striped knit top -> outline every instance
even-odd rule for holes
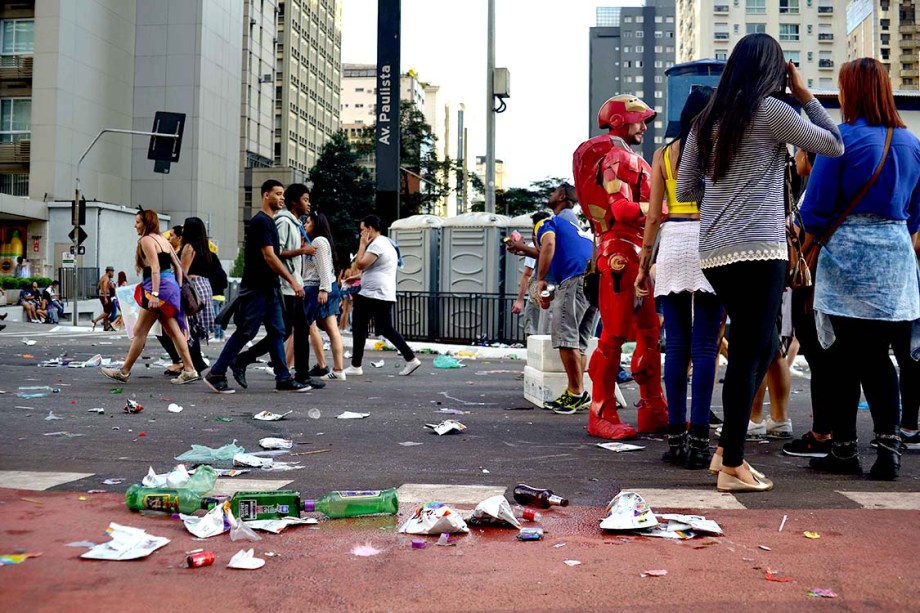
[[[807,121],[786,103],[772,97],[764,99],[752,118],[751,122],[726,174],[716,184],[711,180],[712,166],[704,177],[698,167],[699,151],[695,132],[691,131],[685,144],[678,173],[676,196],[680,201],[700,201],[700,255],[702,268],[718,267],[741,261],[787,259],[784,223],[784,169],[788,144],[828,157],[837,157],[843,154],[844,147],[839,130],[819,102],[812,98],[803,108],[811,122]]]

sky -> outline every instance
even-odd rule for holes
[[[587,0],[496,0],[495,66],[509,68],[511,97],[506,100],[507,110],[496,117],[496,158],[505,161],[506,187],[526,187],[533,182],[549,177],[571,178],[571,156],[576,147],[588,137],[588,90],[589,28],[594,25],[596,6],[622,5],[626,2]],[[414,68],[422,81],[442,87],[438,93],[439,105],[450,100],[466,104],[465,122],[469,130],[468,153],[471,159],[485,154],[487,0],[401,0],[401,72]],[[377,0],[342,0],[342,63],[376,63]]]

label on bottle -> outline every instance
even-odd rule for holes
[[[342,498],[355,499],[361,499],[380,498],[382,490],[365,490],[363,491],[336,491],[335,493]]]
[[[290,505],[286,504],[259,504],[257,499],[241,499],[239,502],[239,518],[245,521],[254,520],[268,516],[284,516],[292,514]]]
[[[159,494],[148,494],[144,495],[142,502],[143,507],[150,510],[170,512],[179,512],[179,497],[174,495],[158,493]]]

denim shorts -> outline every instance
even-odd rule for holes
[[[317,311],[316,318],[317,321],[326,319],[328,317],[338,317],[340,313],[341,307],[342,295],[336,283],[332,283],[332,288],[328,295],[327,301],[325,305],[320,304]]]

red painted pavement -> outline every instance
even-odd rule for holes
[[[438,547],[431,536],[425,549],[411,550],[411,537],[395,532],[404,516],[325,521],[315,528],[294,527],[279,535],[264,533],[260,542],[232,542],[227,534],[200,541],[191,536],[177,519],[141,516],[126,509],[121,495],[0,490],[0,553],[41,552],[43,556],[0,569],[0,607],[6,611],[243,611],[316,611],[699,610],[851,610],[920,611],[920,512],[867,510],[770,511],[710,511],[703,514],[721,524],[726,536],[678,542],[603,533],[596,527],[604,509],[576,506],[547,511],[540,523],[548,532],[542,542],[517,542],[514,529],[471,527],[471,535],[453,537],[457,546]],[[171,543],[143,560],[124,562],[80,560],[83,550],[65,546],[73,541],[107,542],[104,530],[112,521],[172,539]],[[268,561],[262,569],[251,571],[226,569],[226,563],[235,552],[252,547]],[[184,552],[204,547],[218,555],[214,567],[186,569]],[[360,558],[349,553],[354,546],[366,542],[383,551],[375,557]],[[805,595],[814,587],[827,588],[839,595],[836,599],[819,599]],[[770,582],[764,578],[768,567],[791,582]],[[668,576],[641,578],[641,572],[665,568]],[[821,539],[805,539],[803,531],[819,532]],[[782,534],[777,530],[784,514],[789,516]],[[582,565],[569,567],[564,560],[579,560]]]

